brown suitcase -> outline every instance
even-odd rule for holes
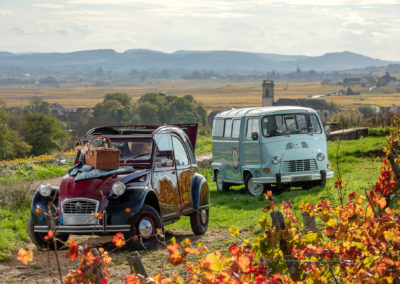
[[[112,148],[112,143],[110,139],[106,136],[102,135],[98,135],[92,137],[89,142],[87,150],[85,153],[85,164],[86,164],[96,169],[107,170],[113,170],[119,168],[120,158],[120,150]],[[91,145],[94,139],[100,138],[101,137],[107,139],[110,148],[95,148]]]

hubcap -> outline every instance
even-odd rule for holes
[[[254,183],[252,178],[251,178],[248,183],[248,188],[250,193],[255,196],[261,195],[263,192],[263,185],[261,184],[256,184]]]
[[[201,215],[201,220],[202,224],[205,224],[207,220],[207,214],[206,210],[202,210],[201,213],[200,217]]]
[[[139,224],[139,231],[141,236],[143,237],[147,237],[151,236],[153,229],[152,225],[150,221],[146,219],[142,219]]]

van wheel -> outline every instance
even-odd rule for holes
[[[209,209],[207,208],[208,209],[198,210],[190,215],[190,221],[192,230],[194,234],[199,235],[203,234],[207,231],[209,220]]]
[[[218,191],[228,191],[230,187],[230,184],[226,183],[223,182],[222,176],[220,172],[220,171],[217,170],[216,173],[216,183]]]
[[[126,234],[126,239],[130,241],[126,242],[135,249],[140,250],[149,250],[153,249],[157,247],[159,241],[163,241],[162,237],[157,230],[163,230],[162,222],[160,217],[158,213],[154,208],[150,206],[145,204],[140,212],[140,216],[136,223],[131,226],[130,232]]]
[[[265,187],[265,185],[263,184],[257,184],[253,182],[253,176],[249,174],[248,174],[245,179],[245,188],[248,193],[253,196],[258,196],[264,193]]]

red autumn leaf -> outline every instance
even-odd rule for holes
[[[274,202],[270,203],[269,205],[263,209],[263,212],[270,212],[276,208],[276,203]]]
[[[69,241],[69,245],[68,258],[72,261],[76,260],[78,256],[78,246],[74,239],[70,238]]]
[[[122,233],[117,233],[114,237],[112,242],[116,245],[116,247],[120,248],[124,246],[125,245],[125,241],[124,236]]]

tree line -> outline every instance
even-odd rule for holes
[[[13,159],[32,155],[36,156],[62,150],[68,145],[74,145],[70,142],[93,127],[112,125],[147,124],[165,124],[188,123],[197,123],[201,126],[207,126],[207,116],[205,108],[190,95],[186,95],[182,97],[172,96],[162,93],[147,93],[134,103],[127,93],[111,93],[105,95],[103,101],[91,108],[87,108],[82,111],[76,127],[72,130],[70,123],[58,120],[51,112],[51,104],[37,97],[33,98],[29,105],[24,108],[18,108],[6,109],[4,103],[0,102],[0,160]]]

